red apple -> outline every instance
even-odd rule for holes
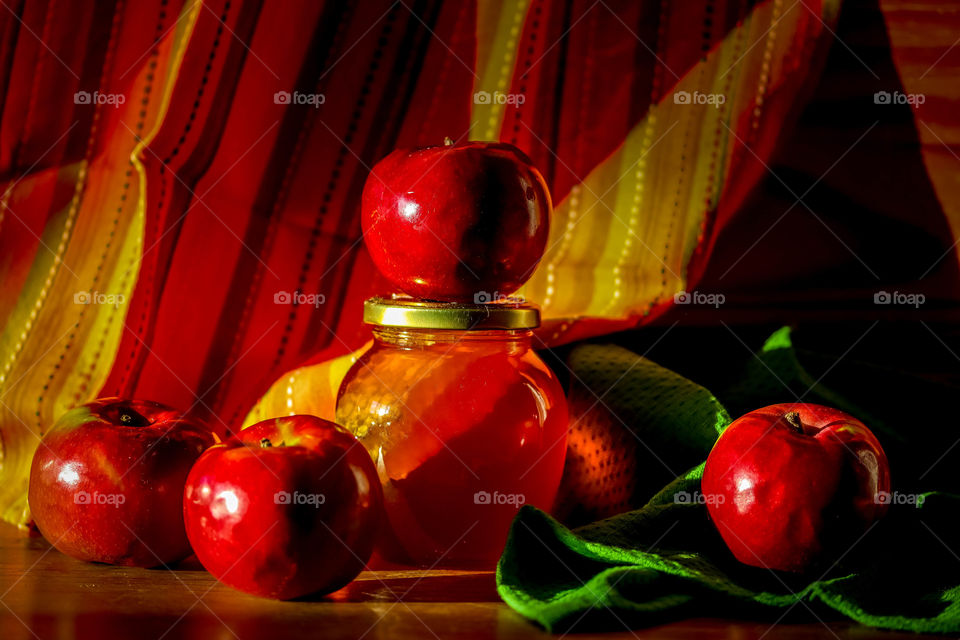
[[[196,463],[185,486],[184,509],[188,537],[202,565],[223,583],[255,595],[281,599],[332,592],[347,584],[361,571],[370,556],[377,534],[382,508],[382,490],[373,463],[366,450],[350,433],[333,423],[307,414],[263,421],[241,431],[237,436],[208,450]]]
[[[889,463],[878,440],[862,422],[839,410],[812,404],[778,404],[753,411],[734,421],[718,439],[707,459],[701,483],[708,511],[728,547],[739,561],[752,566],[799,572],[845,553],[888,508],[880,493],[890,491]]]
[[[39,531],[60,551],[80,559],[122,565],[149,567],[171,563],[189,555],[191,550],[184,530],[182,496],[188,471],[202,452],[218,440],[206,425],[181,418],[182,413],[156,402],[105,398],[69,410],[42,439],[32,461],[28,499],[31,512]]]
[[[543,255],[547,240],[551,203],[547,184],[526,155],[512,145],[501,143],[471,142],[463,144],[396,150],[374,166],[366,182],[362,198],[362,226],[366,245],[376,266],[396,287],[413,296],[437,300],[489,302],[495,296],[506,296],[520,287],[530,276]]]

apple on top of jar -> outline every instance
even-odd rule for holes
[[[373,167],[362,194],[362,220],[365,243],[378,269],[403,294],[372,298],[365,302],[364,321],[373,327],[374,344],[348,371],[337,394],[337,421],[361,440],[373,459],[383,486],[386,522],[377,553],[388,561],[427,566],[492,567],[501,553],[511,521],[524,503],[549,509],[556,494],[564,464],[568,418],[564,393],[555,375],[532,349],[532,331],[541,323],[538,307],[508,296],[530,277],[545,251],[551,208],[549,192],[542,176],[522,152],[509,144],[473,142],[455,145],[449,140],[442,146],[395,151]]]
[[[418,298],[440,301],[486,303],[513,293],[530,277],[545,252],[552,204],[545,180],[524,153],[510,144],[477,142],[454,144],[448,139],[444,146],[395,150],[372,168],[362,194],[361,218],[365,244],[377,268],[398,290]]]

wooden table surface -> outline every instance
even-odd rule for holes
[[[364,572],[349,587],[315,602],[279,602],[248,596],[218,583],[198,565],[188,565],[175,571],[122,568],[81,562],[59,553],[40,537],[28,537],[11,526],[0,525],[0,640],[43,639],[105,640],[109,638],[166,639],[182,638],[259,640],[292,637],[353,638],[504,638],[551,637],[508,608],[496,595],[493,572],[420,571],[416,570]],[[771,629],[769,623],[695,619],[652,628],[595,635],[569,634],[573,638],[722,638],[734,640],[800,638],[920,638],[913,634],[884,633],[848,623],[781,625]]]

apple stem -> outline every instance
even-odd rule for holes
[[[264,438],[260,440],[260,444],[261,448],[269,448],[273,446],[271,442],[268,438]]]
[[[447,146],[452,146],[454,145],[454,141],[449,137],[445,137],[444,140],[444,145]]]
[[[132,409],[125,409],[120,412],[119,419],[120,423],[125,426],[135,426],[139,427],[148,426],[152,423],[145,417]]]
[[[803,424],[801,420],[798,412],[788,412],[784,417],[788,424],[794,428],[797,433],[803,433]]]

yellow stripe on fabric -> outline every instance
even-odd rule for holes
[[[763,96],[786,72],[791,47],[802,47],[792,37],[809,17],[799,5],[788,11],[770,4],[758,7],[739,27],[733,30],[691,70],[682,77],[676,87],[631,130],[621,146],[599,165],[555,207],[546,255],[520,294],[541,304],[544,318],[593,317],[620,319],[648,312],[652,307],[686,288],[686,266],[698,243],[706,215],[717,206],[725,180],[730,149],[736,140],[729,131],[731,115],[761,105],[750,115],[761,120]]]
[[[260,399],[244,420],[241,428],[246,428],[261,421],[278,417],[300,414],[314,415],[327,420],[335,421],[335,404],[340,384],[349,369],[363,353],[373,345],[371,340],[352,353],[317,364],[298,368],[280,377]]]
[[[647,160],[656,130],[655,107],[650,110],[644,127],[634,129],[628,137],[621,154],[620,165],[617,170],[618,175],[624,176],[615,189],[615,201],[617,208],[613,215],[612,232],[607,235],[607,242],[601,257],[602,270],[596,270],[593,290],[596,306],[600,307],[598,315],[607,315],[616,312],[618,306],[628,293],[624,286],[637,242],[641,242],[649,222],[654,217],[641,215],[646,195],[644,191],[648,179]],[[653,276],[641,271],[640,276]],[[603,275],[609,270],[610,278]]]
[[[700,217],[702,224],[704,216],[718,206],[726,175],[729,148],[734,141],[727,128],[736,126],[730,120],[732,114],[740,112],[734,102],[743,99],[742,92],[732,90],[739,77],[735,64],[743,52],[746,33],[745,29],[736,29],[724,40],[723,45],[701,64],[704,71],[702,81],[708,88],[709,94],[724,96],[724,104],[703,110],[699,136],[692,156],[700,160],[694,163],[691,182],[693,198],[688,202],[688,215]],[[677,246],[681,253],[678,258],[686,276],[686,267],[699,241],[701,228],[700,224],[687,226],[683,231],[684,235]],[[753,13],[745,20],[752,21]]]
[[[41,237],[50,250],[40,247],[17,303],[0,339],[3,361],[0,386],[4,407],[0,424],[3,444],[0,491],[0,518],[21,526],[30,519],[25,497],[30,464],[41,434],[66,410],[94,397],[108,377],[122,336],[124,321],[139,271],[145,224],[145,173],[135,154],[153,139],[169,99],[186,44],[201,7],[197,1],[182,14],[173,35],[159,44],[156,58],[159,62],[152,84],[144,78],[149,72],[145,64],[120,113],[103,111],[117,107],[98,105],[87,143],[87,160],[60,169],[56,181],[75,185],[72,198],[44,229]],[[140,92],[149,83],[153,95],[162,95],[162,109],[152,105],[141,118]],[[99,156],[89,156],[104,127],[111,125],[112,136]],[[137,142],[132,127],[140,117],[152,131]],[[26,188],[38,177],[29,175],[22,181]],[[163,61],[170,60],[163,75]]]
[[[142,86],[149,85],[152,94],[159,95],[159,104],[144,107],[148,114],[142,119],[149,132],[136,141],[130,124],[121,124],[117,129],[117,152],[95,162],[96,169],[91,171],[93,191],[85,200],[81,219],[89,223],[76,230],[89,235],[88,242],[72,242],[70,252],[92,273],[93,291],[113,296],[116,304],[87,304],[84,309],[83,333],[77,335],[74,366],[64,373],[62,390],[52,400],[52,407],[43,423],[48,424],[78,403],[91,399],[106,381],[116,357],[127,313],[141,265],[146,218],[146,174],[141,160],[143,151],[157,135],[167,110],[186,48],[201,7],[195,2],[182,11],[170,38],[159,46],[158,58],[169,60],[164,78],[169,81],[158,85],[144,79],[150,73],[146,65],[134,86],[133,101],[139,106]],[[125,205],[129,200],[135,203],[132,217],[127,211]],[[136,175],[127,175],[131,169]]]
[[[102,181],[91,181],[99,192],[86,199],[85,208],[90,212],[81,217],[94,223],[84,227],[91,235],[91,247],[81,249],[77,243],[77,259],[86,261],[87,266],[95,266],[96,290],[115,296],[124,296],[118,304],[96,304],[87,306],[83,311],[90,312],[90,322],[83,325],[88,339],[78,340],[77,358],[72,370],[66,377],[62,391],[53,399],[52,420],[77,404],[92,397],[106,381],[116,357],[126,317],[141,263],[146,219],[146,173],[142,163],[142,152],[156,136],[167,112],[185,51],[201,8],[197,1],[183,9],[169,40],[159,45],[158,59],[169,59],[165,75],[166,82],[154,84],[143,77],[151,74],[146,66],[134,86],[138,88],[149,84],[152,94],[159,94],[159,103],[146,108],[148,115],[143,118],[149,132],[136,141],[128,125],[121,124],[117,130],[121,141],[119,154],[126,162],[98,167]],[[131,200],[135,202],[134,216],[129,216],[124,205]],[[105,260],[92,265],[102,253]],[[132,170],[137,176],[127,175],[128,169]],[[106,247],[101,246],[106,235]],[[133,143],[132,152],[126,150]]]
[[[470,134],[470,140],[498,141],[503,123],[505,105],[498,102],[495,96],[508,92],[512,81],[516,64],[518,44],[530,5],[530,0],[479,0],[477,4],[477,45],[476,76],[470,121],[478,124]]]
[[[0,343],[3,355],[3,367],[0,373],[0,398],[2,409],[0,424],[3,445],[0,490],[0,517],[21,526],[30,518],[26,503],[27,480],[33,453],[39,442],[39,435],[31,428],[30,421],[34,419],[36,399],[42,384],[35,381],[56,356],[57,348],[69,342],[75,326],[65,322],[52,326],[59,318],[56,302],[76,279],[76,273],[64,259],[66,249],[72,238],[80,198],[87,179],[87,161],[83,161],[59,168],[53,181],[74,183],[74,193],[68,205],[60,211],[52,214],[50,221],[42,232],[35,258],[16,304],[7,321]],[[21,189],[31,191],[35,182],[48,181],[50,177],[40,174],[25,177],[20,181]]]

